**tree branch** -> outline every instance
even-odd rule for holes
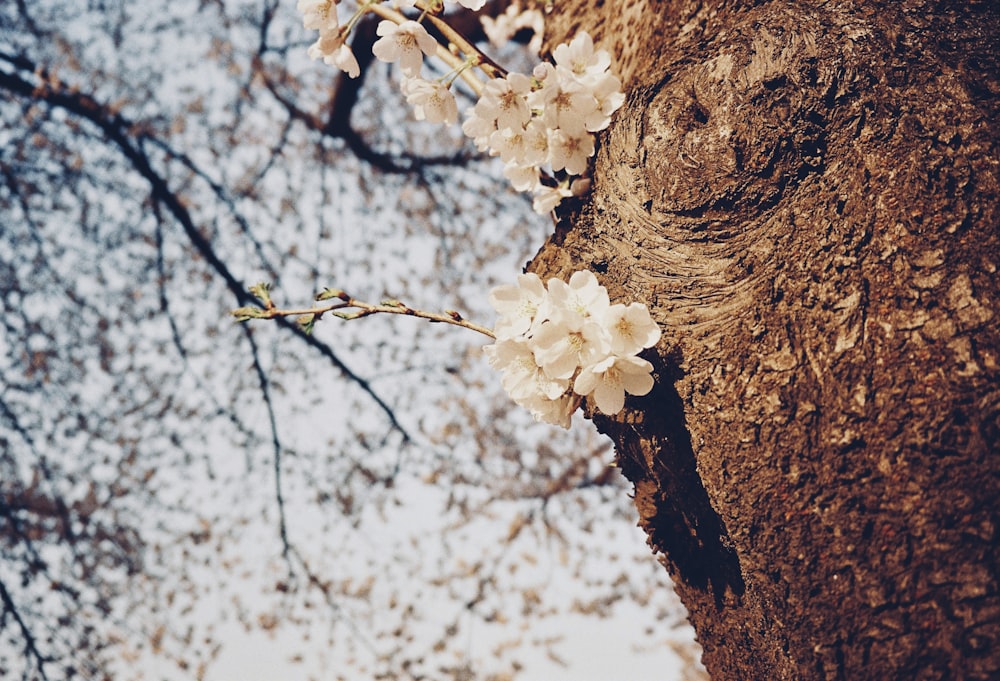
[[[448,155],[422,156],[407,153],[397,156],[376,150],[351,126],[351,114],[357,102],[367,74],[375,59],[371,49],[376,39],[376,22],[362,20],[355,29],[352,46],[359,65],[360,75],[356,78],[348,78],[343,73],[336,76],[325,119],[319,115],[303,110],[292,99],[281,92],[278,83],[268,71],[259,55],[254,58],[252,65],[268,91],[285,109],[289,117],[302,123],[309,129],[327,137],[341,139],[358,159],[385,173],[392,174],[418,174],[428,167],[439,166],[461,166],[472,160],[466,151]]]
[[[251,355],[254,369],[258,379],[263,400],[267,411],[273,451],[274,490],[279,516],[279,534],[282,546],[282,555],[287,561],[292,548],[288,538],[286,514],[282,486],[282,471],[281,467],[282,447],[278,432],[277,421],[270,393],[270,387],[268,377],[260,362],[257,345],[249,328],[243,326],[244,334],[251,348]]]
[[[235,277],[216,253],[210,242],[199,232],[189,212],[180,199],[171,190],[166,180],[153,169],[149,157],[130,137],[131,132],[142,127],[107,108],[88,95],[63,88],[43,70],[39,70],[28,59],[0,54],[1,58],[20,68],[40,73],[36,83],[32,83],[15,74],[0,71],[0,87],[20,96],[45,102],[51,106],[61,108],[94,124],[115,144],[136,170],[149,183],[153,200],[163,205],[181,226],[191,243],[223,281],[240,304],[262,306],[261,301],[249,293],[245,285]],[[393,410],[374,390],[368,382],[350,369],[329,347],[286,320],[278,320],[279,325],[290,331],[304,342],[317,350],[347,378],[357,384],[376,404],[389,420],[392,429],[400,433],[405,444],[413,439],[398,420]]]
[[[33,633],[20,614],[13,599],[2,580],[0,580],[0,600],[3,604],[4,613],[12,616],[24,638],[24,650],[26,655],[35,661],[39,677],[44,681],[48,681],[48,676],[45,671],[45,665],[55,660],[42,654],[39,649]],[[26,669],[24,678],[28,678]]]

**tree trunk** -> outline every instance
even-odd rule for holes
[[[615,300],[647,302],[666,333],[656,353],[657,388],[614,419],[592,413],[599,427],[616,441],[618,464],[633,483],[641,524],[675,582],[704,648],[704,665],[715,679],[1000,679],[1000,608],[997,546],[1000,421],[998,122],[1000,20],[994,2],[616,2],[559,0],[547,24],[550,45],[584,28],[613,53],[629,99],[599,144],[592,196],[563,213],[554,234],[528,268],[547,278],[584,268],[595,270]]]

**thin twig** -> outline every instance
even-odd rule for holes
[[[213,245],[199,230],[185,204],[170,186],[166,178],[153,168],[153,163],[142,144],[142,138],[135,136],[133,131],[144,127],[113,111],[89,95],[65,87],[29,60],[0,52],[0,58],[31,74],[31,80],[27,80],[20,74],[0,71],[0,88],[35,102],[46,102],[49,106],[62,109],[98,126],[129,161],[136,172],[150,184],[151,196],[154,202],[163,205],[179,224],[193,246],[222,280],[241,305],[261,304],[259,300],[250,294],[223,261]],[[301,328],[280,319],[280,323],[327,358],[345,377],[359,385],[383,411],[394,429],[401,434],[405,442],[412,441],[412,437],[398,420],[392,409],[367,381],[355,373],[329,347],[304,332]]]
[[[52,658],[44,655],[39,649],[33,633],[21,616],[12,597],[1,580],[0,583],[0,601],[3,605],[3,615],[11,615],[21,631],[26,656],[34,660],[39,678],[45,681],[49,678],[45,670],[45,664],[53,662]]]
[[[328,289],[317,296],[317,300],[328,300],[336,297],[336,302],[301,309],[283,309],[276,307],[266,296],[264,308],[252,307],[245,307],[234,310],[230,313],[240,322],[252,319],[270,319],[294,317],[304,326],[312,324],[326,314],[331,314],[345,320],[353,320],[380,313],[410,316],[426,319],[432,322],[449,324],[469,329],[493,339],[495,335],[491,329],[467,320],[454,310],[447,310],[442,313],[432,312],[413,308],[398,300],[385,300],[378,304],[368,303],[354,298],[339,290]]]

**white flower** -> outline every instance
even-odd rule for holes
[[[426,80],[419,78],[404,78],[402,85],[402,90],[408,102],[413,105],[416,119],[430,122],[451,124],[456,122],[458,114],[456,101],[453,94],[447,86],[439,82]]]
[[[524,165],[539,165],[545,161],[547,153],[542,154],[538,153],[540,145],[547,152],[548,146],[547,136],[542,126],[529,124],[526,128],[506,128],[494,131],[490,136],[489,142],[492,153],[500,156],[505,163],[514,163]],[[544,138],[543,142],[539,143],[539,137]]]
[[[502,371],[502,386],[515,401],[531,400],[540,397],[547,399],[557,399],[567,391],[570,383],[566,380],[553,379],[546,375],[537,364],[529,344],[522,339],[502,339],[484,349],[493,367]]]
[[[587,120],[597,108],[597,102],[592,93],[576,79],[572,73],[563,67],[554,67],[550,64],[542,62],[534,72],[542,86],[529,94],[528,103],[533,109],[541,109],[543,122],[551,129],[559,128],[569,132],[583,131]]]
[[[519,274],[517,285],[507,285],[496,287],[490,292],[489,299],[491,304],[500,316],[493,330],[499,340],[526,334],[532,326],[540,305],[547,295],[545,287],[540,278],[534,273]]]
[[[588,77],[602,75],[609,69],[611,61],[610,56],[605,50],[594,50],[592,38],[586,31],[580,31],[569,44],[563,43],[556,47],[553,52],[553,57],[556,64],[570,70],[581,82],[586,82]]]
[[[422,53],[429,56],[435,53],[437,46],[435,39],[429,35],[424,27],[415,21],[404,21],[400,25],[388,20],[382,20],[376,28],[377,35],[381,36],[372,47],[373,54],[380,60],[386,62],[399,62],[403,75],[416,78],[422,65]]]
[[[549,145],[547,130],[542,122],[537,119],[532,119],[525,128],[525,139],[524,158],[526,162],[539,165],[546,162],[549,152]]]
[[[576,175],[582,174],[586,171],[590,157],[594,154],[595,148],[593,135],[583,130],[572,132],[561,129],[549,130],[548,140],[549,154],[549,163],[554,171],[565,169],[569,174]]]
[[[333,0],[298,0],[297,10],[303,14],[303,24],[306,29],[324,32],[332,31],[338,29],[338,19]]]
[[[535,420],[560,426],[566,430],[570,427],[572,414],[580,404],[580,398],[571,394],[567,394],[557,399],[537,398],[526,402],[522,405],[529,409]]]
[[[485,4],[486,0],[458,0],[458,3],[469,10],[476,11],[480,10]]]
[[[325,63],[335,66],[345,72],[350,78],[357,78],[360,73],[359,65],[353,52],[350,47],[345,44],[341,44],[339,48],[332,54],[328,54],[324,58]]]
[[[498,129],[523,127],[532,116],[526,99],[531,87],[531,80],[526,75],[511,72],[506,78],[489,80],[486,84],[479,100],[475,106],[476,117],[494,121]]]
[[[510,181],[513,188],[518,191],[531,191],[540,186],[539,181],[539,171],[537,166],[533,165],[523,165],[513,162],[505,165],[503,173]],[[546,210],[537,212],[545,213],[549,211]]]
[[[553,210],[561,203],[562,199],[567,197],[572,196],[572,192],[563,185],[552,187],[539,184],[536,188],[533,203],[533,209],[536,213],[543,214],[549,213]]]
[[[592,80],[590,84],[591,90],[597,104],[597,109],[591,114],[585,118],[585,126],[588,131],[594,132],[605,129],[610,123],[611,115],[620,108],[624,101],[625,97],[621,90],[621,83],[618,78],[610,74],[604,74]]]
[[[502,372],[501,384],[515,402],[529,410],[535,419],[568,428],[572,413],[579,404],[579,398],[568,392],[569,381],[550,379],[537,365],[527,342],[513,339],[504,339],[484,348],[491,365]]]
[[[518,28],[515,28],[514,19],[517,15],[519,11],[519,6],[515,3],[508,5],[504,13],[494,18],[486,15],[481,16],[480,20],[485,34],[493,46],[498,47],[503,47],[515,34]]]
[[[321,32],[316,42],[308,48],[307,54],[313,59],[326,59],[334,55],[344,44],[344,34],[338,29]]]
[[[571,379],[579,368],[599,361],[608,355],[610,348],[610,340],[606,331],[597,322],[585,321],[575,328],[559,322],[547,321],[540,325],[531,340],[536,362],[542,367],[546,375],[554,379]]]
[[[522,128],[506,128],[494,131],[489,138],[490,147],[507,163],[515,162],[519,164],[542,165],[548,157],[548,136],[544,125],[536,119],[532,119]]]
[[[517,285],[495,287],[490,295],[490,302],[500,315],[494,330],[497,341],[484,349],[492,366],[502,372],[501,383],[514,401],[530,410],[536,419],[568,427],[572,413],[584,396],[592,394],[597,408],[605,414],[615,414],[624,407],[625,394],[645,395],[653,388],[652,364],[636,356],[638,352],[659,342],[660,331],[644,305],[637,303],[610,305],[607,292],[591,271],[574,272],[567,283],[553,277],[545,286],[534,273],[519,276]]]
[[[649,393],[655,383],[651,375],[652,366],[649,362],[635,356],[620,357],[613,355],[597,363],[583,368],[575,380],[573,388],[575,393],[586,396],[592,393],[598,409],[609,416],[617,413],[624,407],[624,397],[626,392],[633,395],[640,396]]]
[[[660,328],[652,319],[646,306],[640,303],[633,302],[628,305],[619,304],[611,305],[600,319],[600,324],[610,332],[611,353],[619,356],[632,355],[639,353],[642,349],[652,347],[659,341],[661,334]]]
[[[605,315],[610,305],[607,289],[600,285],[595,275],[588,270],[581,270],[573,273],[568,283],[554,278],[548,281],[548,306],[541,311],[549,318],[566,324],[572,328],[578,328],[587,317],[601,318]]]
[[[495,119],[479,117],[474,107],[465,111],[466,119],[462,126],[463,133],[468,137],[472,138],[478,150],[482,152],[489,150],[491,136],[496,130],[496,123]]]
[[[523,158],[527,143],[524,128],[505,128],[501,130],[496,130],[489,136],[489,145],[492,155],[498,155],[506,163],[524,164]]]

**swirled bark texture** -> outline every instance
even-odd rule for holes
[[[644,300],[666,332],[654,354],[658,387],[614,419],[592,414],[599,427],[616,441],[619,465],[634,484],[640,521],[687,605],[713,679],[1000,679],[998,489],[1000,478],[1000,206],[998,164],[1000,105],[1000,22],[994,2],[560,2],[548,22],[550,44],[585,28],[613,53],[629,98],[598,147],[593,195],[561,215],[554,235],[528,267],[546,277],[584,268],[595,270],[616,300]]]

